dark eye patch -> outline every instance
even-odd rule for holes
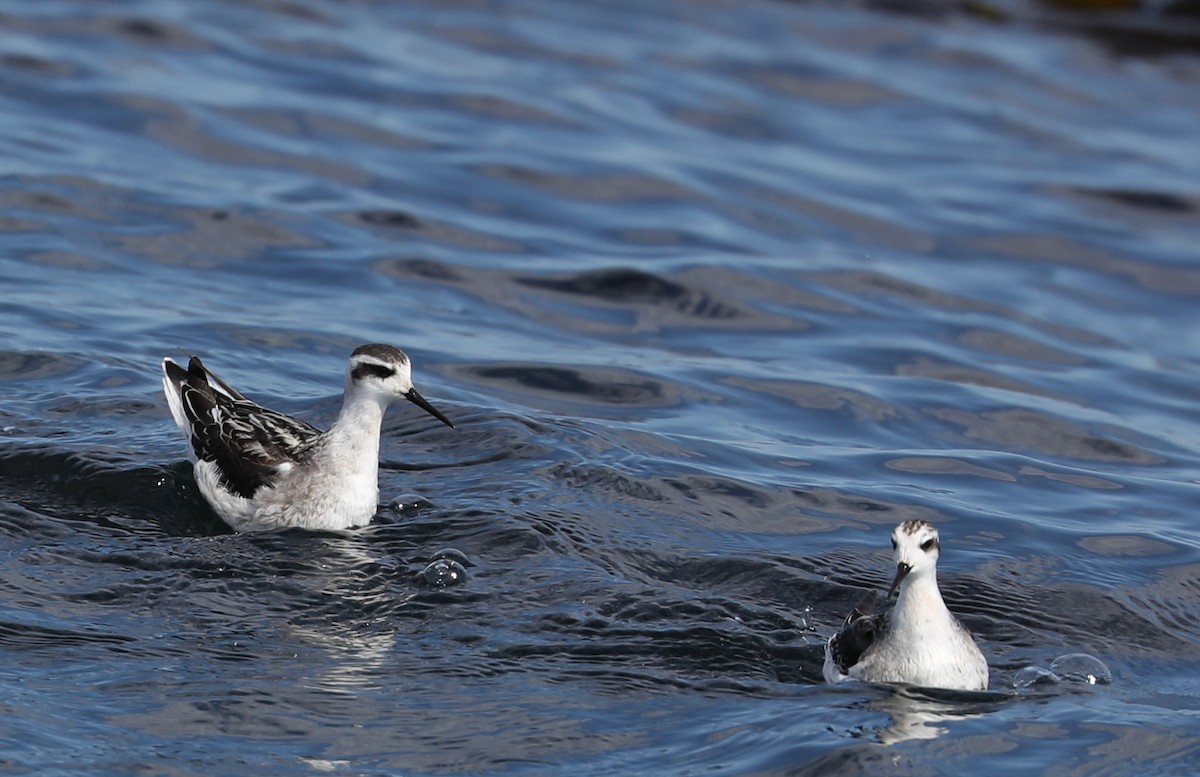
[[[933,548],[937,546],[937,539],[931,538],[920,544],[922,551],[928,552]]]
[[[895,538],[893,537],[891,541],[891,544],[894,551],[897,547],[897,542]]]
[[[362,363],[357,365],[352,369],[351,374],[352,379],[356,381],[360,380],[367,376],[373,376],[382,379],[386,379],[395,375],[395,369],[382,365],[371,363]]]

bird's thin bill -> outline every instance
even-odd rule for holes
[[[436,418],[449,427],[454,428],[454,426],[446,417],[419,394],[417,390],[413,388],[404,396],[410,401]]]
[[[897,565],[897,572],[887,596],[890,599],[897,589],[906,575],[911,571],[912,567],[906,563],[901,563]]]

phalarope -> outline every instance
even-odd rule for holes
[[[418,393],[412,382],[409,358],[391,345],[369,344],[356,347],[349,359],[342,410],[331,428],[324,432],[304,422],[254,403],[206,368],[196,356],[191,357],[186,370],[170,358],[163,358],[163,387],[174,419],[189,441],[197,485],[216,513],[238,532],[296,527],[314,530],[336,530],[365,525],[374,517],[378,502],[378,459],[381,423],[386,407],[397,398],[406,398],[448,426],[454,425]]]
[[[937,585],[936,566],[939,555],[939,536],[935,527],[925,521],[909,520],[897,526],[892,535],[896,574],[887,598],[899,588],[897,603],[889,612],[874,613],[874,591],[846,620],[841,630],[828,640],[823,672],[826,682],[837,683],[850,677],[869,682],[895,682],[949,689],[986,690],[988,682],[988,666],[972,635],[946,607]]]

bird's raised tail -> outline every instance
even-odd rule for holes
[[[827,682],[835,683],[845,679],[850,668],[858,663],[863,654],[875,641],[883,615],[876,612],[878,596],[876,590],[871,590],[847,617],[841,629],[827,643],[823,671],[823,675]]]

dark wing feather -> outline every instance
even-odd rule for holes
[[[270,485],[278,474],[279,465],[302,458],[308,446],[321,432],[310,425],[280,413],[262,407],[247,399],[204,367],[199,358],[191,357],[185,378],[179,382],[180,397],[191,428],[191,443],[198,459],[215,463],[224,483],[232,492],[249,499],[263,486]],[[210,380],[221,389],[215,390]]]
[[[842,674],[847,673],[850,668],[859,662],[862,656],[873,644],[883,624],[885,614],[875,612],[877,596],[876,592],[872,590],[845,620],[843,627],[832,639],[829,646],[830,656]]]

